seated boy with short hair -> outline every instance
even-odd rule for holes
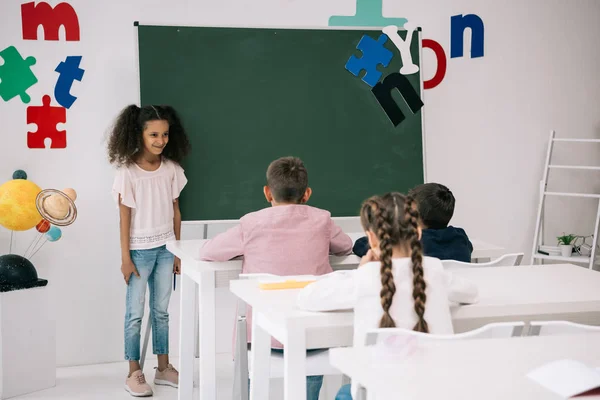
[[[267,172],[267,185],[263,187],[265,198],[273,206],[249,213],[242,217],[238,225],[206,242],[200,250],[200,259],[210,261],[225,261],[243,255],[243,273],[269,273],[279,275],[321,275],[333,272],[329,262],[329,255],[346,255],[351,253],[352,241],[332,220],[330,212],[306,205],[312,193],[308,183],[307,171],[302,161],[295,157],[286,157],[273,161],[269,166]]]
[[[351,253],[352,239],[337,226],[332,219],[330,212],[306,205],[313,191],[308,185],[307,169],[299,158],[285,157],[274,161],[269,166],[267,172],[267,184],[263,189],[266,200],[273,206],[243,216],[238,225],[208,241],[200,250],[200,259],[210,261],[224,261],[244,255],[242,273],[269,273],[277,275],[322,275],[332,272],[328,255],[347,255]],[[308,376],[307,381],[307,400],[317,400],[322,383],[323,376]],[[272,338],[272,347],[282,349],[282,344]],[[252,313],[247,312],[247,325],[251,327]],[[247,329],[249,342],[251,337],[251,329]]]
[[[424,255],[442,260],[453,260],[465,262],[471,262],[473,247],[467,235],[463,229],[448,225],[454,213],[455,199],[452,193],[446,186],[436,183],[426,183],[411,189],[408,194],[415,199],[421,218],[420,224],[422,229],[421,241]],[[368,239],[364,237],[357,240],[353,248],[355,254],[362,257],[366,254],[369,248]]]

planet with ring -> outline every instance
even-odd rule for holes
[[[55,226],[67,226],[72,224],[77,218],[77,209],[74,202],[77,196],[75,190],[71,189],[65,189],[61,191],[54,189],[47,189],[41,191],[36,198],[36,207],[41,216]]]

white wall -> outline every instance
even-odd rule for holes
[[[465,227],[470,235],[515,250],[530,252],[538,183],[541,176],[549,131],[556,128],[559,136],[600,137],[600,53],[598,49],[600,2],[589,0],[573,2],[553,0],[482,2],[474,0],[419,2],[388,1],[384,1],[385,15],[408,18],[423,27],[423,36],[440,42],[449,56],[449,27],[451,15],[475,13],[485,22],[485,57],[449,59],[446,77],[439,87],[425,92],[425,117],[428,180],[446,183],[459,199],[453,224]],[[0,50],[13,44],[25,55],[33,55],[38,59],[34,71],[40,82],[28,91],[35,105],[44,93],[53,94],[56,65],[68,55],[83,55],[84,82],[75,82],[72,92],[79,99],[68,112],[68,148],[64,150],[28,150],[26,144],[25,105],[17,99],[0,103],[0,121],[2,125],[0,181],[9,180],[14,169],[24,168],[32,180],[44,188],[73,187],[79,191],[77,223],[65,229],[61,241],[46,245],[34,259],[40,275],[49,280],[56,308],[58,365],[68,365],[121,360],[125,287],[119,270],[120,260],[117,212],[110,196],[113,173],[106,161],[104,142],[106,128],[121,108],[138,100],[135,30],[132,23],[245,26],[327,26],[328,16],[353,14],[355,0],[286,0],[227,0],[211,1],[189,0],[69,1],[78,13],[81,30],[81,42],[22,41],[19,0],[0,1]],[[591,232],[592,208],[559,201],[554,207],[559,221],[549,226],[551,236],[564,231]],[[228,307],[220,310],[219,350],[228,351],[230,341],[229,322],[232,310]],[[599,164],[600,149],[583,148],[560,155]],[[579,185],[585,181],[600,193],[600,180],[595,174],[576,180],[568,173],[557,183]],[[172,351],[176,354],[177,290],[172,299]],[[427,78],[434,74],[434,57],[426,50],[424,70]],[[23,250],[36,232],[17,233],[17,246]],[[0,229],[0,254],[8,252],[9,233]],[[226,291],[218,298],[232,302]]]

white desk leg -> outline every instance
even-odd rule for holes
[[[194,296],[196,284],[190,277],[182,273],[181,278],[180,308],[179,345],[179,379],[178,400],[190,400],[193,396],[194,353],[194,339],[195,335],[194,328]],[[182,262],[182,271],[187,267],[186,263]]]
[[[198,292],[198,286],[196,286],[196,291],[194,299],[195,305],[196,310],[194,315],[195,321],[195,344],[194,353],[196,358],[199,358],[199,350],[200,352],[199,345],[199,320],[198,318],[199,314],[198,305],[198,301],[197,303],[199,293]],[[202,239],[208,239],[208,224],[203,224],[203,235]]]
[[[287,340],[285,344],[284,357],[284,400],[305,400],[307,395],[306,392],[306,333],[304,327],[287,326]]]
[[[216,393],[216,362],[215,358],[216,346],[215,328],[216,324],[215,319],[215,275],[214,271],[202,272],[199,285],[198,307],[199,329],[199,356],[200,360],[199,377],[200,396],[201,400],[212,400],[217,398]]]
[[[260,319],[261,315],[253,310],[252,327],[251,365],[250,386],[250,400],[260,400],[269,399],[270,373],[271,337],[263,328],[259,326],[257,321]]]
[[[199,296],[198,285],[195,286],[194,301],[194,328],[195,332],[194,349],[195,358],[199,358],[199,315],[198,302]]]

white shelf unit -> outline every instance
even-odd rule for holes
[[[582,264],[587,264],[589,269],[593,269],[593,266],[600,263],[600,260],[596,253],[598,242],[598,233],[600,218],[600,194],[547,191],[548,177],[549,169],[563,169],[600,171],[600,166],[555,165],[551,164],[553,146],[557,142],[563,143],[567,142],[574,143],[593,143],[600,144],[600,139],[579,139],[555,138],[555,131],[551,131],[548,146],[544,172],[542,181],[540,183],[540,196],[537,213],[536,223],[531,256],[531,264],[535,264],[536,260],[542,262],[545,260],[558,261]],[[543,210],[546,196],[557,196],[598,199],[598,205],[594,227],[591,253],[589,257],[583,256],[575,256],[567,257],[541,254],[538,251],[542,244],[543,234]]]

